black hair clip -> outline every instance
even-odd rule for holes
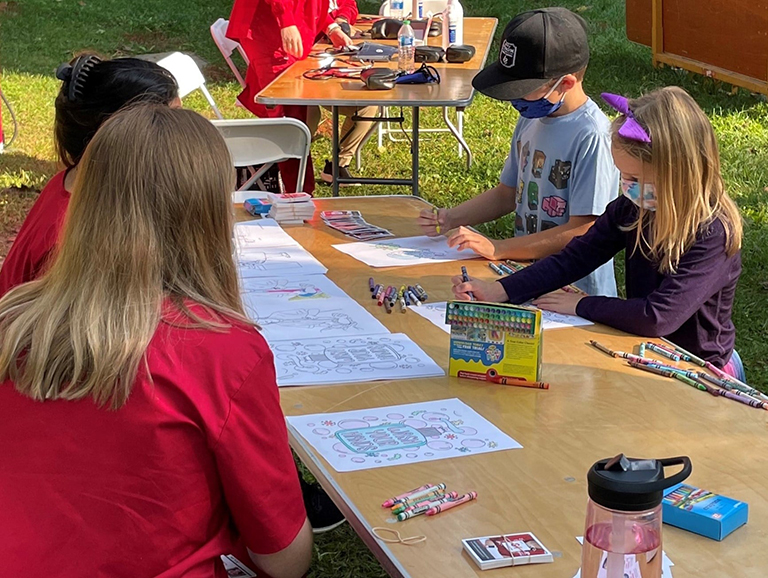
[[[68,84],[67,95],[70,102],[76,101],[78,97],[82,97],[83,93],[83,89],[89,73],[91,72],[95,65],[101,62],[100,57],[93,55],[84,55],[76,58],[73,64],[65,63],[60,65],[56,71],[56,77],[60,80]]]

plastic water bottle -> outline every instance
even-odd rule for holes
[[[692,466],[688,457],[661,459],[630,459],[621,454],[611,459],[602,460],[593,465],[587,475],[589,499],[587,510],[582,555],[581,578],[624,578],[628,576],[641,576],[645,578],[661,578],[663,569],[662,558],[662,509],[661,504],[664,490],[683,481],[691,474]],[[684,469],[669,477],[665,477],[664,467],[682,465]]]
[[[404,15],[404,0],[390,0],[390,17],[394,19],[402,19]]]
[[[405,20],[398,33],[398,45],[399,49],[398,56],[398,68],[400,72],[411,73],[415,70],[415,58],[414,33],[409,20]]]
[[[443,22],[442,35],[442,45],[443,49],[447,49],[451,45],[463,45],[463,7],[458,0],[448,0],[447,6],[443,13],[442,22]]]

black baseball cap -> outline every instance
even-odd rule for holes
[[[481,71],[473,79],[472,86],[482,93],[493,98],[506,101],[519,98],[539,89],[552,79],[577,72],[585,68],[589,61],[589,52],[586,23],[583,18],[564,8],[557,7],[534,10],[519,14],[508,23],[503,34],[498,60]]]

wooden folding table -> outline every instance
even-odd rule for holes
[[[643,373],[586,345],[593,338],[614,349],[629,351],[642,340],[599,325],[545,331],[543,376],[552,386],[546,391],[483,383],[451,377],[281,388],[281,402],[286,415],[337,412],[457,397],[524,446],[520,449],[346,473],[335,472],[317,451],[291,428],[291,445],[391,576],[421,578],[572,578],[580,564],[580,547],[574,537],[583,535],[586,501],[586,472],[595,461],[623,452],[633,457],[659,458],[688,454],[694,463],[690,483],[749,503],[749,523],[721,543],[668,526],[663,529],[664,548],[673,561],[674,578],[725,577],[765,578],[768,565],[762,553],[768,529],[768,412],[709,395],[679,382]],[[330,246],[350,240],[316,221],[285,229],[328,268],[327,276],[380,320],[393,333],[405,333],[447,371],[449,336],[414,312],[388,314],[369,297],[368,278],[394,285],[420,283],[434,302],[450,299],[450,279],[465,264],[472,276],[496,279],[484,259],[413,267],[373,269]],[[531,530],[555,555],[554,563],[481,572],[461,549],[461,538]],[[431,206],[419,198],[395,196],[316,199],[317,210],[360,209],[368,222],[391,230],[398,236],[421,235],[415,219],[420,210]],[[383,500],[428,482],[443,482],[456,491],[477,490],[478,500],[433,517],[422,516],[400,523],[390,523],[388,512],[380,507]],[[402,536],[426,535],[426,542],[412,546],[382,543],[370,531],[377,525],[398,530]]]

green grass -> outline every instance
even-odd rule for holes
[[[51,135],[54,99],[58,84],[53,75],[56,66],[80,50],[93,49],[107,56],[140,54],[178,49],[194,52],[210,64],[205,71],[213,95],[226,117],[245,115],[233,103],[238,90],[208,33],[208,25],[220,16],[227,17],[232,0],[27,0],[0,3],[0,29],[4,68],[1,86],[15,107],[20,121],[20,137],[9,152],[0,156],[0,236],[12,235],[33,194],[56,171]],[[682,71],[652,68],[650,50],[626,41],[624,27],[624,2],[620,0],[597,0],[586,5],[570,1],[553,2],[579,12],[589,22],[592,59],[586,78],[586,90],[594,96],[606,90],[634,96],[661,86],[675,84],[688,89],[711,118],[720,140],[724,174],[729,190],[741,208],[747,223],[743,254],[744,271],[740,280],[734,316],[738,331],[737,346],[744,359],[752,383],[768,392],[768,312],[766,308],[768,273],[768,166],[768,106],[763,98]],[[441,206],[453,206],[497,183],[517,116],[509,105],[478,96],[466,114],[465,135],[476,157],[469,172],[458,156],[451,136],[425,137],[421,149],[421,191],[425,198]],[[385,574],[352,531],[345,527],[318,539],[312,576],[377,577]],[[380,152],[372,143],[364,150],[362,174],[369,176],[395,176],[410,165],[410,155],[404,143],[390,143]],[[531,0],[464,0],[466,14],[498,17],[501,29],[515,13],[551,3]],[[313,154],[319,162],[331,155],[327,127],[313,145]],[[495,236],[511,235],[513,222],[507,218],[485,226],[485,231]],[[211,111],[201,96],[186,97],[184,105],[211,117]],[[383,194],[403,191],[395,188],[352,189],[349,194]],[[427,110],[423,115],[424,125],[440,126],[437,110]],[[378,2],[360,1],[361,11],[377,12]],[[328,189],[319,188],[318,195],[330,194]]]

